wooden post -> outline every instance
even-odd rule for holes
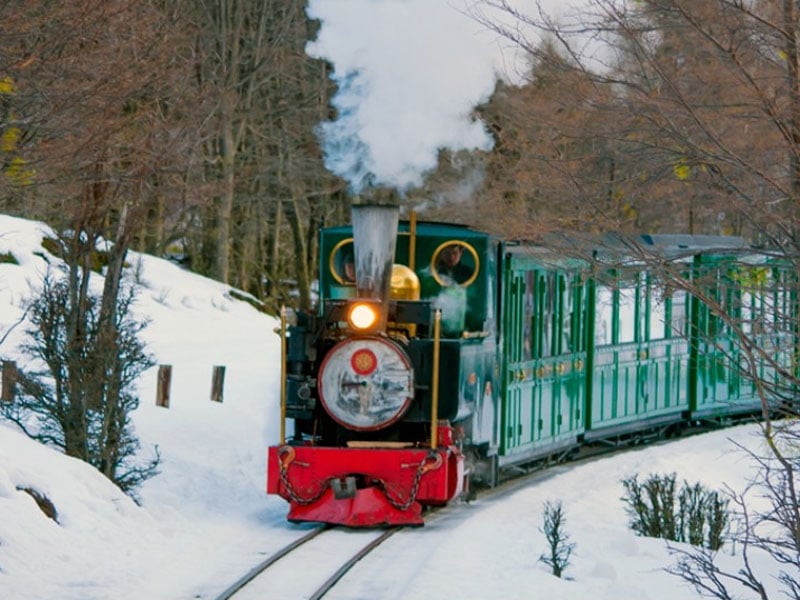
[[[169,405],[172,365],[160,365],[158,373],[156,405],[162,407],[169,408]]]
[[[223,392],[225,372],[226,366],[214,366],[212,379],[211,400],[221,403],[223,400]]]
[[[15,361],[4,360],[2,363],[2,390],[0,393],[0,401],[7,402],[13,402],[15,396],[17,379],[17,367]]]

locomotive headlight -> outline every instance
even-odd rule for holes
[[[358,331],[369,331],[376,327],[379,321],[380,315],[379,307],[375,303],[365,302],[355,302],[348,308],[347,319],[348,323],[351,328]]]
[[[413,371],[407,356],[400,346],[390,340],[374,337],[345,339],[329,351],[320,367],[318,379],[319,397],[326,411],[338,423],[346,428],[358,431],[371,431],[384,428],[399,420],[409,407],[413,397]]]

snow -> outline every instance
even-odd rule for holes
[[[139,488],[139,506],[92,468],[26,438],[9,423],[0,420],[0,596],[3,600],[212,599],[264,558],[309,529],[285,521],[286,503],[265,493],[265,448],[278,440],[279,342],[276,320],[233,298],[226,286],[184,271],[169,262],[133,253],[128,260],[142,285],[134,311],[151,322],[143,334],[158,363],[173,365],[170,408],[155,406],[156,367],[146,372],[139,383],[141,406],[133,415],[144,458],[158,445],[162,456],[161,473]],[[408,599],[420,597],[594,599],[680,600],[699,597],[696,592],[663,570],[672,562],[664,541],[637,537],[627,528],[620,480],[634,474],[677,473],[679,480],[699,481],[715,489],[726,485],[742,490],[752,466],[733,444],[758,445],[757,427],[748,425],[635,450],[575,466],[560,466],[541,473],[533,484],[500,499],[479,500],[451,507],[453,517],[392,538],[381,553],[362,562],[331,597],[342,599]],[[0,255],[11,251],[20,264],[0,263],[0,338],[22,316],[24,301],[47,268],[41,243],[45,226],[0,215]],[[563,502],[567,532],[577,545],[564,579],[555,578],[537,558],[547,549],[541,528],[543,503],[549,500]],[[0,346],[0,357],[25,362],[17,347],[25,336],[21,325]],[[212,367],[227,367],[223,403],[210,401]],[[34,489],[54,503],[58,522],[46,517],[24,488]],[[315,565],[297,564],[298,578]]]

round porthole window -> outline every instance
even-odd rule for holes
[[[355,285],[356,280],[353,238],[347,238],[336,244],[329,257],[329,268],[332,275],[336,282],[342,285]]]
[[[431,270],[434,278],[440,285],[447,286],[457,285],[465,287],[474,282],[479,272],[479,257],[477,251],[468,243],[456,240],[451,240],[440,245],[432,255]]]

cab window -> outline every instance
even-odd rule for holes
[[[453,240],[441,244],[432,255],[431,272],[438,285],[447,286],[458,285],[462,287],[466,287],[473,283],[477,277],[479,269],[479,258],[477,252],[469,243]]]
[[[354,247],[352,238],[348,238],[338,243],[331,252],[329,260],[329,269],[335,281],[342,285],[355,285],[355,270]]]

